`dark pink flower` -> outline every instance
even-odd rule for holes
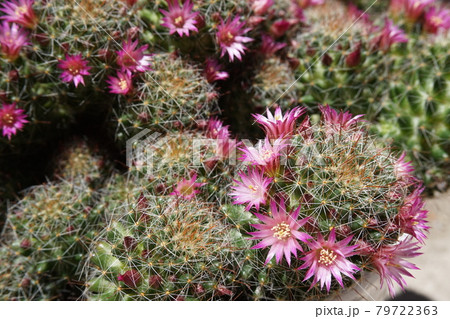
[[[0,18],[8,22],[16,23],[22,26],[30,29],[34,29],[38,23],[38,19],[35,14],[32,7],[34,3],[34,0],[11,0],[3,2],[3,6],[0,10],[6,15],[1,16]]]
[[[286,47],[286,43],[282,43],[274,41],[271,36],[264,34],[262,36],[262,41],[261,50],[260,48],[261,53],[265,55],[270,56],[274,54],[278,51]]]
[[[361,43],[358,43],[352,52],[347,56],[345,61],[346,61],[347,66],[351,67],[355,67],[356,66],[360,63],[361,57]]]
[[[261,214],[255,213],[256,217],[264,223],[262,224],[250,224],[259,231],[248,233],[254,237],[249,239],[255,240],[262,239],[262,241],[251,248],[254,249],[263,249],[269,246],[271,246],[265,262],[266,264],[276,255],[276,262],[279,263],[284,255],[289,266],[291,262],[291,253],[297,258],[297,250],[304,252],[298,241],[306,242],[313,237],[303,232],[299,232],[299,228],[306,224],[309,218],[305,218],[300,220],[297,219],[300,211],[300,205],[294,212],[287,213],[284,200],[281,200],[278,209],[276,201],[272,200],[270,206],[271,217]]]
[[[145,55],[144,53],[147,49],[149,45],[145,45],[137,49],[138,41],[139,40],[133,41],[129,39],[122,44],[122,50],[116,52],[118,55],[117,60],[117,64],[121,67],[122,71],[139,72],[143,72],[151,70],[150,65],[151,59],[151,55]]]
[[[205,75],[208,81],[208,82],[212,83],[219,80],[223,80],[228,79],[229,75],[226,71],[221,71],[221,67],[219,63],[214,59],[209,58],[206,60],[205,67]]]
[[[425,10],[427,6],[428,6],[435,2],[435,0],[405,0],[403,1],[405,14],[408,19],[413,22],[417,20],[421,17]]]
[[[357,245],[347,246],[354,236],[350,236],[336,243],[335,229],[330,232],[328,240],[325,241],[321,234],[319,232],[317,241],[314,240],[307,243],[310,251],[306,253],[305,257],[299,259],[306,262],[298,269],[305,269],[309,268],[305,276],[304,281],[306,281],[314,275],[314,278],[311,287],[313,287],[319,280],[321,289],[322,289],[325,283],[328,293],[331,286],[332,275],[339,283],[344,288],[341,273],[355,280],[353,273],[360,270],[357,266],[348,260],[347,258],[354,255]]]
[[[273,36],[277,38],[283,36],[291,27],[293,23],[292,24],[293,21],[292,21],[284,19],[276,21],[271,25],[270,30],[270,32]]]
[[[253,39],[242,35],[246,33],[251,30],[248,28],[243,29],[245,22],[240,22],[240,16],[237,16],[233,19],[229,19],[225,22],[222,20],[220,25],[218,26],[218,30],[216,35],[217,41],[221,49],[221,57],[223,57],[225,53],[227,53],[231,62],[234,61],[235,56],[238,60],[242,60],[242,56],[247,48],[242,44],[253,41]]]
[[[421,198],[421,194],[425,189],[422,187],[418,187],[408,196],[406,197],[402,207],[401,207],[398,215],[396,219],[401,230],[406,233],[411,235],[418,240],[422,245],[427,237],[424,233],[430,228],[427,224],[428,222],[426,219],[429,211],[423,209],[424,203]]]
[[[137,287],[140,283],[142,278],[140,274],[137,270],[128,270],[123,274],[119,275],[117,279],[118,281],[122,281],[129,287],[133,289]]]
[[[349,111],[343,112],[339,112],[327,105],[323,106],[318,106],[322,114],[322,121],[326,127],[329,132],[338,132],[341,130],[347,130],[355,126],[363,115],[353,116]]]
[[[133,90],[133,85],[131,72],[130,71],[122,72],[118,71],[117,73],[117,77],[109,76],[107,81],[105,81],[109,84],[110,92],[112,93],[125,95],[129,93]]]
[[[169,11],[164,10],[160,8],[160,12],[164,14],[163,22],[162,26],[169,28],[169,33],[172,34],[176,32],[182,37],[184,35],[189,36],[189,31],[199,32],[195,24],[197,24],[196,18],[199,13],[197,12],[192,12],[193,4],[190,0],[185,1],[182,8],[177,0],[168,0],[168,7]]]
[[[425,22],[424,27],[427,32],[435,34],[439,32],[439,30],[446,31],[450,29],[450,10],[446,9],[437,9],[433,7],[425,14]]]
[[[376,37],[372,40],[372,44],[384,52],[388,52],[392,45],[396,43],[403,43],[408,42],[408,38],[403,30],[393,24],[392,20],[385,18],[385,24],[382,30],[381,29],[381,34]]]
[[[281,139],[277,139],[271,143],[267,137],[264,141],[259,141],[256,147],[250,146],[239,149],[244,152],[240,160],[250,162],[251,164],[256,166],[260,169],[266,174],[271,177],[276,177],[279,171],[280,165],[280,158],[283,154],[283,150],[289,145],[285,140]]]
[[[274,4],[274,0],[250,0],[251,2],[251,8],[256,15],[261,15],[265,14],[270,7]]]
[[[280,107],[277,107],[273,115],[267,108],[267,117],[259,114],[253,114],[253,116],[256,120],[263,128],[266,134],[269,139],[276,139],[281,137],[285,138],[289,138],[294,133],[296,120],[307,111],[305,108],[296,107],[289,111],[288,111],[283,115]]]
[[[362,22],[368,23],[370,22],[370,18],[368,14],[361,10],[352,3],[351,2],[348,6],[348,12],[352,18],[357,19],[361,19],[364,21]]]
[[[206,125],[206,134],[208,138],[216,138],[219,136],[219,132],[225,129],[226,129],[227,135],[228,137],[228,126],[224,126],[222,121],[220,120],[216,117],[211,117],[208,121]]]
[[[200,191],[196,188],[206,185],[206,183],[198,183],[196,182],[197,178],[197,174],[195,174],[189,179],[184,179],[178,183],[174,189],[174,191],[169,195],[175,195],[187,200],[189,200],[195,198],[196,194],[200,193]]]
[[[411,258],[422,254],[417,252],[420,248],[415,242],[411,242],[412,236],[395,245],[389,246],[382,246],[372,257],[372,262],[380,277],[380,284],[382,288],[384,282],[386,282],[391,296],[394,297],[395,293],[394,285],[394,281],[399,284],[402,289],[406,286],[406,282],[402,276],[414,277],[405,269],[420,269],[411,263],[406,261],[405,258]]]
[[[58,63],[58,68],[64,70],[60,76],[63,82],[73,82],[76,88],[80,82],[85,86],[83,75],[90,75],[89,70],[92,68],[86,65],[89,63],[83,59],[81,54],[75,55],[70,55],[66,54],[65,60],[60,60],[59,65]]]
[[[124,2],[130,7],[134,6],[137,2],[139,0],[121,0]]]
[[[4,21],[0,26],[0,40],[1,52],[3,56],[11,62],[15,61],[18,57],[23,46],[31,44],[28,41],[28,35],[26,32],[19,28],[19,26],[14,23],[10,25],[8,22]]]
[[[260,204],[265,204],[267,196],[268,191],[268,187],[273,179],[265,177],[263,173],[256,169],[250,169],[247,176],[241,172],[238,173],[242,181],[242,182],[235,180],[237,185],[232,187],[233,191],[230,195],[234,197],[234,204],[241,204],[248,203],[245,210],[250,210],[252,206],[255,206],[256,210],[259,210]]]
[[[17,130],[21,130],[23,128],[24,124],[29,122],[25,119],[26,116],[23,109],[16,109],[16,103],[10,104],[3,104],[0,110],[0,127],[2,131],[3,136],[7,136],[10,141],[11,136],[16,134]]]

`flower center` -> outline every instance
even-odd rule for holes
[[[79,69],[77,68],[69,67],[68,69],[71,74],[74,75],[78,75],[79,73]]]
[[[126,90],[128,87],[128,85],[126,81],[125,80],[121,80],[119,83],[119,88],[120,86],[121,90]]]
[[[14,120],[14,117],[10,114],[5,114],[3,117],[4,124],[5,123],[10,125],[13,124]]]
[[[174,24],[178,27],[182,27],[184,24],[184,20],[182,16],[178,16],[174,21]]]
[[[442,25],[443,21],[440,17],[436,16],[435,16],[431,18],[431,22],[434,24],[439,26]]]
[[[17,15],[22,15],[26,13],[27,11],[27,7],[25,6],[20,6],[16,8],[15,13]]]
[[[274,152],[270,150],[265,150],[262,155],[262,157],[264,160],[268,160],[269,159],[273,156]]]
[[[253,193],[256,193],[258,189],[258,187],[256,186],[250,185],[247,187],[251,190],[252,190]]]
[[[290,237],[291,235],[291,231],[289,225],[284,222],[283,222],[279,224],[270,229],[273,231],[274,231],[273,237],[274,237],[280,240],[285,240],[285,239]]]
[[[320,255],[318,263],[323,265],[328,266],[332,265],[337,257],[337,255],[331,250],[326,249],[322,249],[320,252]]]
[[[180,193],[183,195],[191,195],[193,193],[194,189],[195,188],[191,185],[185,185],[180,188]]]

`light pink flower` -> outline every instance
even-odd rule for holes
[[[409,181],[414,181],[417,179],[410,173],[414,171],[414,168],[411,161],[405,161],[406,152],[403,152],[394,165],[394,173],[396,177],[398,180]]]
[[[58,63],[58,68],[64,70],[60,76],[63,82],[69,82],[67,83],[73,82],[76,88],[80,82],[85,86],[83,75],[90,75],[89,70],[92,68],[86,65],[89,63],[83,59],[81,54],[75,55],[70,55],[66,54],[65,60],[60,60],[59,65]]]
[[[266,174],[271,177],[276,177],[279,171],[280,165],[280,158],[283,154],[283,150],[289,145],[284,139],[278,139],[272,142],[266,137],[264,141],[259,141],[256,147],[250,146],[239,149],[244,152],[240,160],[250,162],[251,164],[256,166],[260,169]]]
[[[148,45],[145,45],[137,49],[138,41],[139,40],[133,41],[129,39],[122,44],[122,50],[116,52],[118,55],[117,60],[117,64],[121,67],[122,71],[139,72],[144,72],[150,70],[151,55],[144,54],[148,47]]]
[[[406,285],[406,280],[401,276],[406,276],[413,277],[411,273],[405,269],[420,269],[411,263],[406,261],[405,258],[411,258],[422,254],[417,252],[420,248],[415,242],[411,242],[412,236],[395,245],[389,246],[382,246],[372,257],[372,262],[380,277],[380,284],[382,288],[384,282],[386,282],[391,296],[394,297],[395,293],[394,282],[398,283],[403,290]]]
[[[107,81],[105,81],[109,84],[110,92],[112,93],[125,95],[129,93],[133,90],[133,85],[131,72],[130,71],[122,72],[118,71],[117,73],[117,77],[109,76]]]
[[[169,33],[172,34],[177,32],[181,38],[184,35],[189,36],[189,31],[199,32],[195,24],[197,24],[196,18],[199,13],[197,12],[192,12],[193,4],[190,0],[184,1],[182,8],[177,0],[168,0],[168,7],[169,11],[164,10],[160,8],[160,12],[164,14],[163,22],[162,26],[169,28]]]
[[[270,206],[271,217],[261,214],[255,213],[256,217],[264,223],[262,224],[250,224],[259,231],[248,233],[254,237],[249,239],[255,240],[262,239],[262,241],[251,248],[254,249],[262,249],[271,246],[265,262],[267,264],[276,255],[276,262],[279,263],[284,255],[289,266],[291,263],[291,253],[297,258],[297,250],[304,251],[298,241],[307,242],[307,240],[312,239],[310,235],[299,231],[299,228],[306,224],[309,218],[305,218],[300,220],[297,219],[300,211],[300,205],[294,212],[287,213],[284,200],[281,200],[278,209],[276,201],[272,200]]]
[[[245,210],[250,210],[254,206],[258,211],[261,203],[265,205],[268,191],[268,187],[273,179],[265,177],[263,173],[256,169],[250,169],[247,175],[241,172],[238,173],[242,181],[242,182],[235,180],[237,185],[232,187],[233,191],[230,195],[235,198],[233,204],[241,204],[248,203]]]
[[[433,7],[425,14],[425,22],[424,27],[427,32],[435,34],[441,30],[446,31],[450,29],[450,10],[446,9],[437,9]]]
[[[339,112],[327,105],[323,106],[318,106],[322,114],[322,121],[330,132],[338,132],[341,130],[347,130],[355,126],[363,115],[353,116],[349,111],[343,112]]]
[[[337,281],[344,288],[341,273],[355,280],[353,273],[360,270],[357,266],[348,260],[347,258],[355,254],[354,250],[358,247],[357,245],[347,246],[354,236],[350,236],[336,243],[335,229],[330,232],[328,239],[326,242],[319,232],[317,241],[314,240],[308,243],[310,251],[306,253],[305,257],[299,259],[306,262],[298,269],[305,269],[309,268],[305,276],[304,281],[306,281],[314,275],[314,278],[311,287],[313,287],[319,280],[321,289],[323,289],[324,283],[328,292],[329,292],[331,285],[332,275]]]
[[[8,22],[4,21],[0,26],[0,40],[1,52],[3,56],[11,62],[15,61],[18,57],[23,46],[31,44],[28,41],[28,35],[26,32],[19,28],[19,26],[14,23],[10,25]]]
[[[189,179],[184,179],[178,183],[174,190],[170,195],[175,195],[187,200],[193,199],[197,196],[195,195],[201,192],[196,188],[206,185],[206,183],[196,183],[197,178],[197,174],[195,174],[188,180]]]
[[[240,22],[240,16],[237,16],[233,19],[229,19],[225,22],[222,20],[220,25],[218,26],[218,30],[216,35],[217,41],[221,49],[221,57],[223,57],[225,53],[227,53],[231,62],[234,61],[235,56],[238,60],[242,60],[242,56],[247,48],[242,44],[253,41],[253,39],[242,35],[250,31],[250,28],[243,29],[245,22]]]
[[[382,30],[381,29],[381,34],[376,37],[372,40],[372,45],[378,48],[384,52],[388,52],[392,45],[396,43],[404,43],[408,42],[408,38],[403,30],[393,24],[392,20],[385,18],[385,24]]]
[[[261,15],[265,14],[270,7],[274,4],[274,0],[250,0],[251,2],[251,8],[256,15]]]
[[[3,104],[0,110],[0,127],[2,131],[3,136],[7,136],[10,141],[12,135],[16,135],[17,131],[22,129],[25,123],[28,123],[26,116],[23,109],[17,109],[15,103],[10,104]]]
[[[219,136],[219,132],[225,129],[228,135],[227,136],[229,135],[228,128],[228,126],[224,126],[222,121],[220,120],[216,117],[211,117],[208,121],[206,125],[206,136],[209,138],[216,138]]]
[[[427,224],[428,222],[426,219],[429,211],[423,209],[424,203],[421,198],[421,194],[425,189],[422,187],[418,187],[408,196],[406,197],[402,207],[401,207],[398,215],[396,219],[397,222],[402,231],[413,236],[415,238],[422,244],[424,244],[424,240],[428,237],[424,234],[430,228]]]
[[[229,75],[226,71],[221,71],[221,66],[216,60],[209,58],[206,60],[205,67],[205,75],[208,82],[212,83],[219,80],[223,80],[228,79]]]
[[[296,107],[289,111],[288,111],[283,115],[280,107],[277,107],[273,115],[267,108],[267,117],[259,114],[253,114],[253,116],[257,122],[262,126],[266,134],[269,139],[288,138],[292,136],[294,132],[296,120],[306,112],[306,109],[302,107]]]
[[[38,23],[38,19],[35,14],[32,7],[34,3],[34,0],[11,0],[3,2],[3,6],[0,10],[6,15],[1,16],[0,18],[8,22],[16,23],[22,26],[30,29],[34,29]]]

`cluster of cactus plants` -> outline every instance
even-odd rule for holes
[[[421,193],[447,190],[450,174],[449,149],[450,126],[448,42],[450,25],[450,12],[440,1],[398,0],[386,1],[290,0],[213,1],[171,0],[162,1],[126,0],[100,1],[10,0],[0,3],[0,208],[0,300],[88,299],[97,300],[321,300],[339,294],[364,276],[363,271],[378,273],[393,295],[395,281],[404,289],[404,275],[416,267],[404,259],[416,256],[428,229]]]

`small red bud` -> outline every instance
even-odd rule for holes
[[[138,271],[134,270],[127,270],[123,275],[119,275],[117,279],[119,280],[117,281],[122,281],[129,287],[134,289],[135,288],[139,285],[141,280],[141,276]]]

